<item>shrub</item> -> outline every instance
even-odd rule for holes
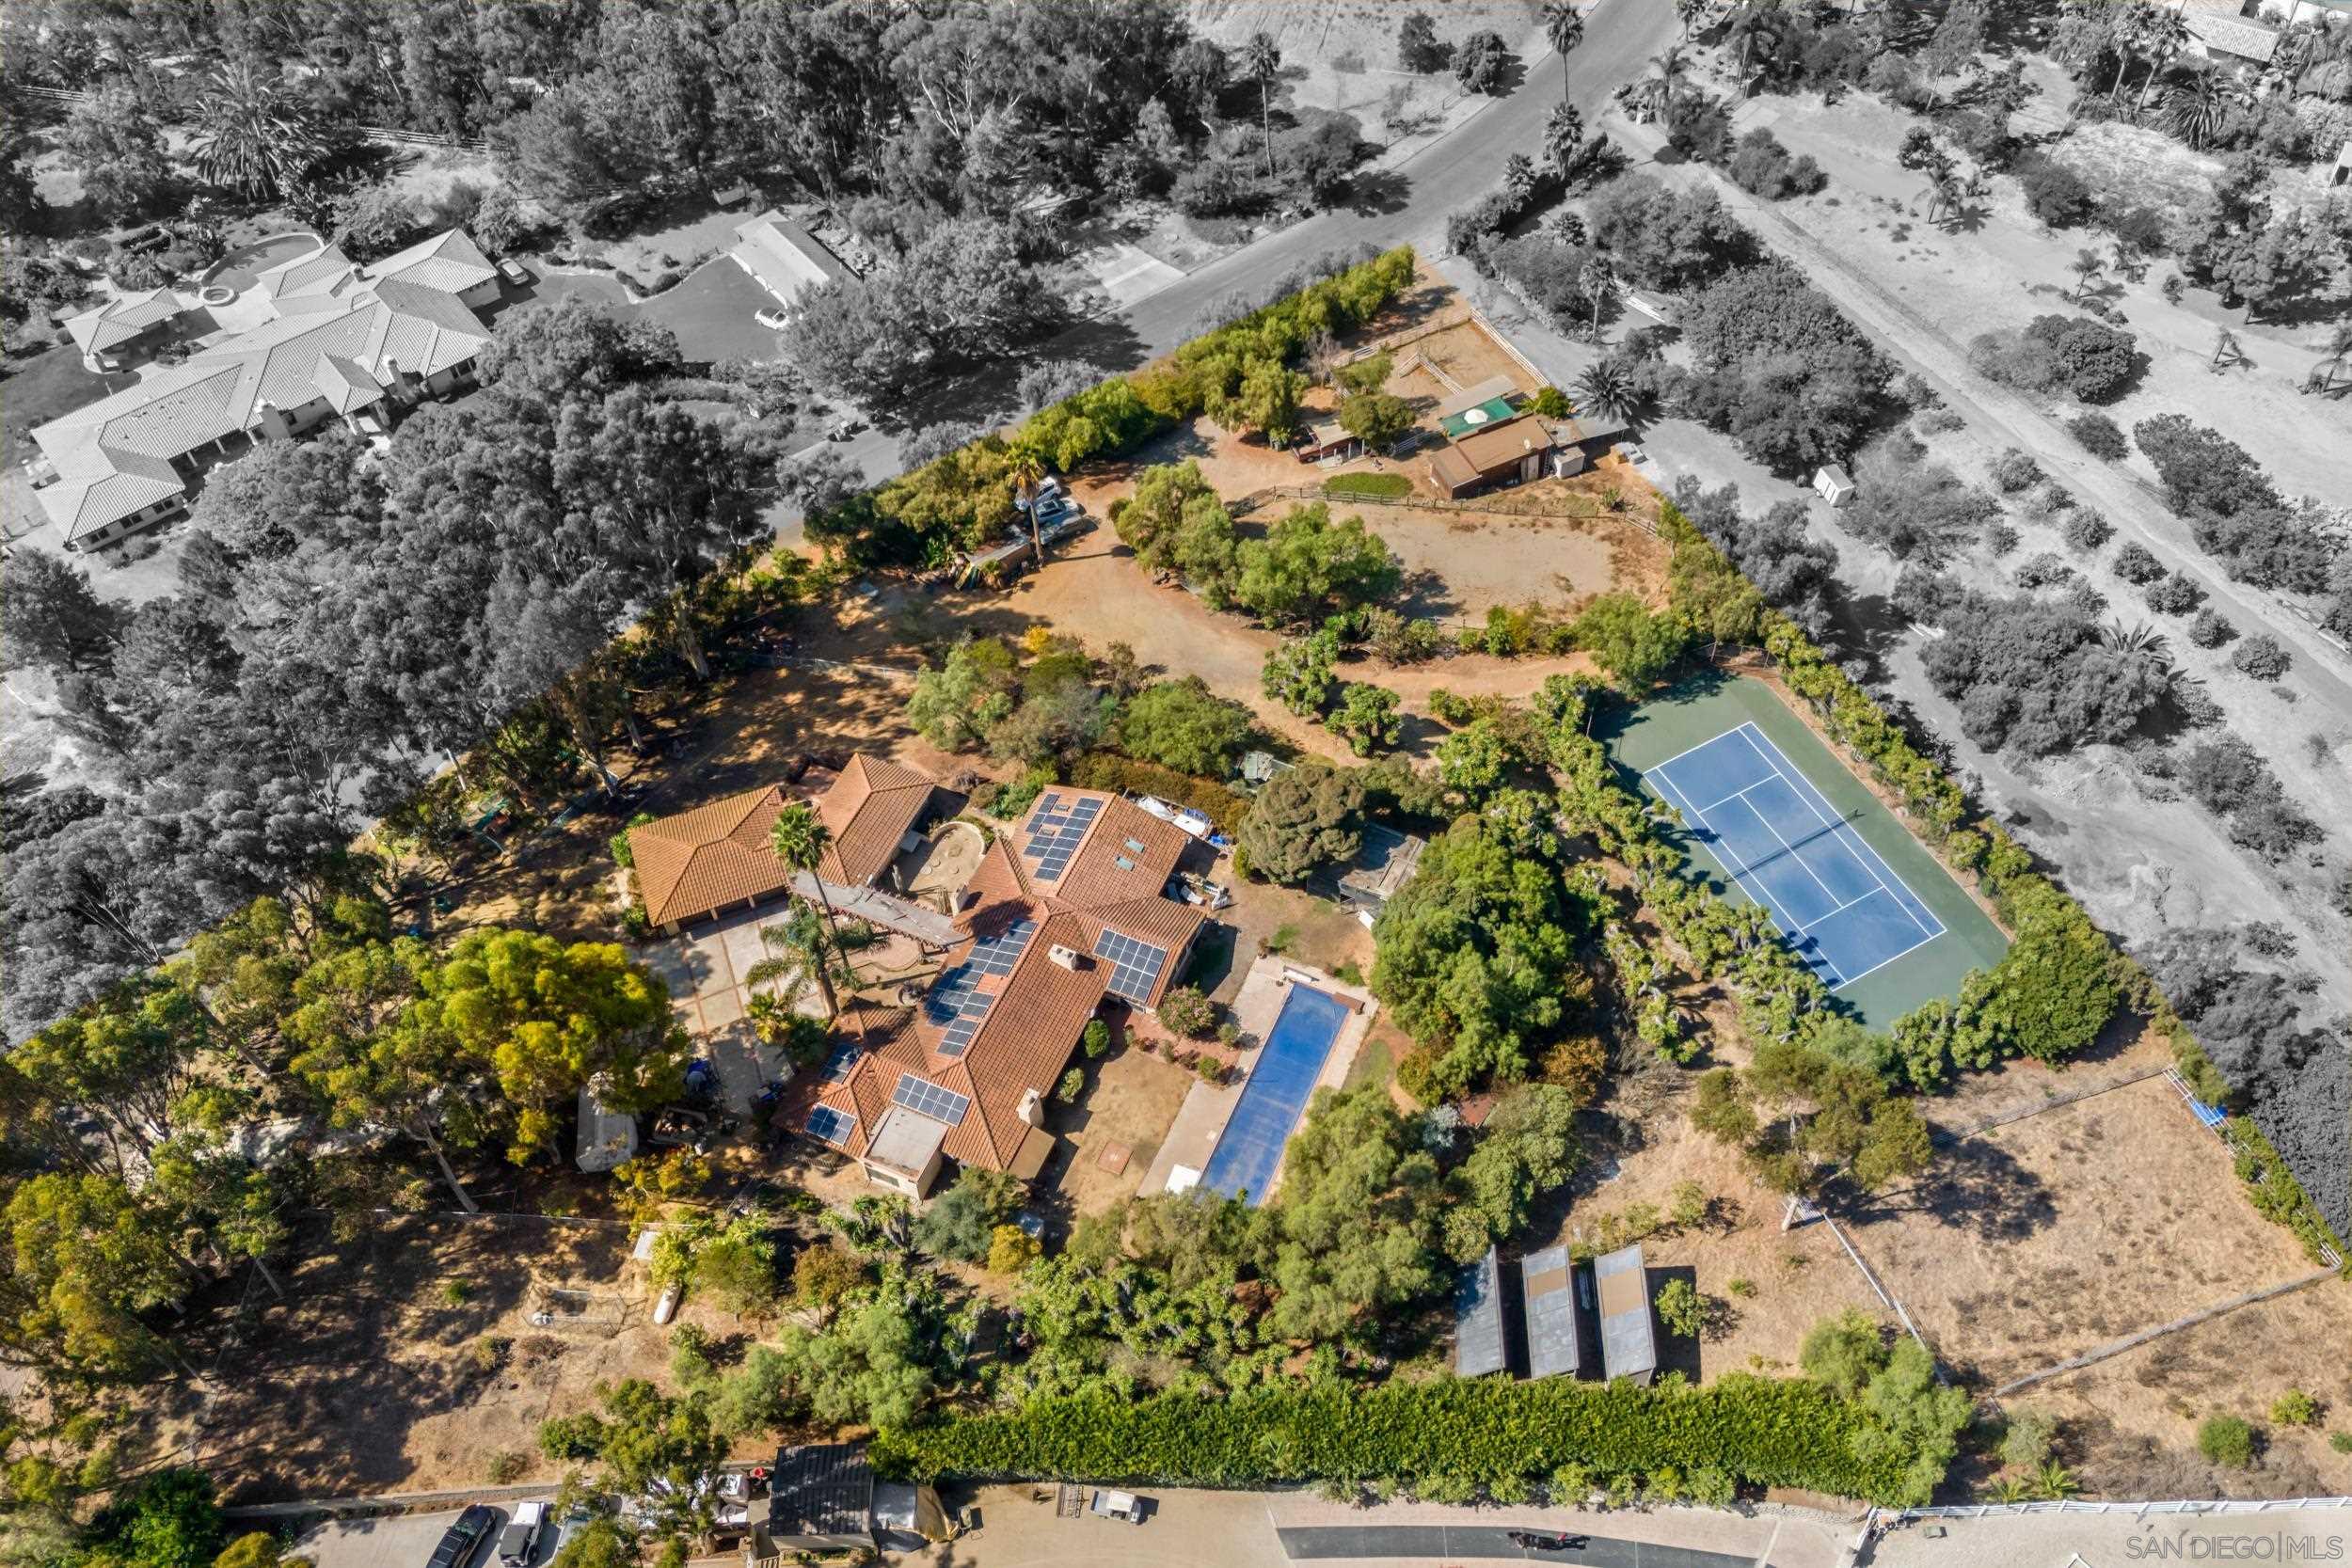
[[[2071,547],[2087,552],[2095,552],[2114,534],[2113,527],[2101,515],[2078,509],[2070,515],[2062,526],[2062,536]]]
[[[1688,1338],[1696,1338],[1702,1325],[1704,1311],[1700,1296],[1689,1279],[1677,1276],[1667,1280],[1656,1294],[1655,1307],[1659,1322],[1670,1333]]]
[[[2236,633],[2231,622],[2209,607],[2199,610],[2190,625],[2187,633],[2190,641],[2198,647],[2210,649],[2223,645],[2234,638]]]
[[[1085,1073],[1082,1068],[1073,1066],[1067,1070],[1059,1082],[1057,1091],[1057,1098],[1064,1103],[1074,1103],[1084,1091],[1086,1083]]]
[[[1200,1039],[1210,1037],[1216,1022],[1216,1006],[1196,987],[1184,986],[1171,989],[1162,998],[1157,1013],[1160,1022],[1175,1033],[1187,1038]]]
[[[2070,228],[2089,221],[2095,209],[2095,198],[2086,182],[2070,168],[2038,151],[2019,159],[2016,171],[2028,210],[2040,220],[2055,228]]]
[[[2338,1432],[2330,1434],[2328,1441],[2331,1449],[2340,1454],[2352,1454],[2352,1432]]]
[[[992,1232],[985,1264],[992,1274],[1017,1275],[1040,1256],[1042,1249],[1038,1240],[1013,1223],[996,1226]]]
[[[2136,585],[2145,585],[2163,576],[2165,569],[2150,550],[2137,541],[2128,542],[2118,551],[2111,563],[2113,571],[2126,582]]]
[[[1810,156],[1793,158],[1769,129],[1758,127],[1740,136],[1724,167],[1733,181],[1744,189],[1769,199],[1813,194],[1825,187],[1828,178]]]
[[[1099,1059],[1110,1050],[1111,1037],[1107,1023],[1100,1019],[1089,1020],[1082,1033],[1081,1045],[1085,1054],[1090,1060]]]
[[[2085,411],[2068,421],[2068,430],[2087,451],[2106,461],[2118,461],[2127,455],[2129,449],[2127,440],[2121,427],[2107,415],[2095,411]]]
[[[2279,641],[2268,634],[2257,634],[2244,640],[2232,655],[2231,664],[2241,673],[2265,682],[2278,680],[2291,665],[2290,656]]]
[[[2255,1432],[2248,1422],[2233,1416],[2214,1416],[2206,1418],[2199,1428],[2197,1441],[2200,1451],[2208,1461],[2227,1468],[2243,1469],[2250,1465],[2254,1455]]]
[[[2037,317],[2021,329],[1983,333],[1971,341],[1968,352],[1970,367],[1987,378],[2026,391],[2064,394],[2084,402],[2107,402],[2126,389],[2143,367],[2132,334],[2090,319],[2052,314]]]
[[[2004,1465],[2026,1469],[2037,1469],[2049,1459],[2057,1425],[2045,1413],[2023,1408],[2010,1416],[2000,1443],[1999,1455]]]
[[[2320,1405],[2313,1397],[2301,1389],[2292,1388],[2279,1396],[2270,1408],[2270,1419],[2280,1426],[2308,1427],[2316,1425],[2320,1418]]]
[[[2203,591],[2179,572],[2175,571],[2149,586],[2144,596],[2146,602],[2152,610],[2167,614],[2186,614],[2198,608],[2203,597]]]
[[[2010,448],[1998,454],[1988,470],[1989,476],[1995,488],[2005,494],[2013,494],[2026,489],[2040,482],[2043,474],[2035,459],[2020,449]]]

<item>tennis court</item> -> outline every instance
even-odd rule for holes
[[[1957,995],[1969,970],[1995,964],[2007,949],[2006,938],[1952,875],[1766,682],[1724,672],[1708,672],[1632,708],[1605,715],[1597,731],[1617,766],[1639,779],[1644,792],[1676,810],[1687,826],[1681,837],[1693,872],[1765,910],[1809,966],[1867,1027],[1881,1031],[1926,1001]]]
[[[1744,893],[1771,911],[1799,957],[1836,990],[1943,934],[1945,927],[1759,728],[1748,721],[1650,768],[1645,776],[1661,797],[1676,807],[1694,839]]]

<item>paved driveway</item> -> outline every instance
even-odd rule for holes
[[[1601,1568],[1751,1568],[1751,1558],[1668,1545],[1589,1536],[1571,1537],[1581,1544],[1562,1551],[1541,1551],[1517,1545],[1507,1538],[1514,1529],[1540,1529],[1534,1525],[1357,1525],[1280,1528],[1276,1532],[1285,1556],[1292,1560],[1358,1560],[1397,1558],[1418,1560],[1515,1559]]]
[[[370,1519],[330,1520],[302,1534],[294,1550],[322,1568],[424,1568],[442,1534],[462,1511],[454,1509],[433,1513]],[[495,1537],[511,1516],[511,1505],[498,1506],[498,1522],[489,1542],[481,1547],[468,1568],[496,1567]],[[547,1546],[552,1532],[543,1532],[541,1546]]]
[[[646,946],[643,959],[668,983],[676,1015],[702,1045],[720,1076],[722,1102],[738,1114],[749,1114],[764,1087],[785,1075],[781,1052],[757,1040],[747,1013],[752,990],[741,978],[768,954],[759,928],[784,919],[784,906],[732,915],[675,937],[658,939]],[[822,1002],[812,993],[802,999],[802,1010],[822,1017]]]

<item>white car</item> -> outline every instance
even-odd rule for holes
[[[498,261],[498,270],[501,276],[507,283],[519,287],[531,281],[531,276],[519,261],[507,257]]]
[[[762,309],[755,311],[755,319],[761,326],[773,330],[783,330],[788,324],[789,319],[781,309]]]
[[[499,1539],[498,1556],[501,1568],[526,1568],[551,1507],[548,1502],[539,1500],[517,1502],[507,1525]]]

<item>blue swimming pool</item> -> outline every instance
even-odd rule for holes
[[[1346,1004],[1322,990],[1294,982],[1238,1102],[1210,1159],[1200,1185],[1224,1196],[1243,1197],[1253,1206],[1262,1200],[1279,1166],[1283,1149],[1305,1107],[1332,1046],[1352,1010]]]

